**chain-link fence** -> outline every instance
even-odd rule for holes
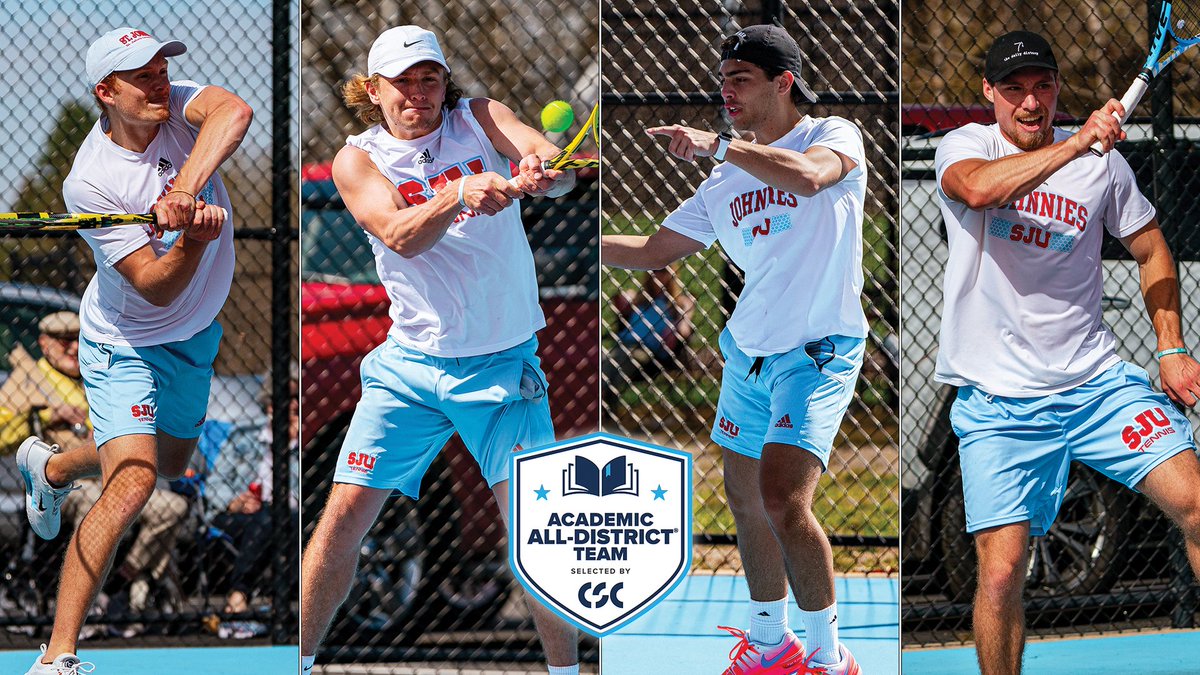
[[[896,149],[897,80],[897,5],[890,2],[773,2],[769,1],[683,2],[665,5],[624,0],[605,4],[602,13],[605,186],[605,232],[645,235],[697,188],[709,165],[676,161],[641,130],[651,125],[676,123],[719,131],[731,128],[722,111],[718,75],[720,41],[740,28],[759,23],[779,23],[796,38],[805,57],[805,75],[820,101],[801,111],[816,116],[838,115],[858,124],[864,135],[869,173],[863,255],[866,280],[864,301],[871,328],[864,369],[817,495],[815,509],[835,545],[835,565],[840,572],[898,573],[897,333],[898,329]],[[722,366],[717,341],[742,287],[742,275],[717,246],[653,276],[606,270],[603,286],[604,376],[602,386],[604,429],[691,451],[695,459],[695,540],[693,573],[741,572],[735,529],[723,486],[720,448],[711,441]],[[662,343],[651,350],[628,324],[635,308],[661,303],[666,317]]]
[[[331,180],[330,163],[349,135],[365,130],[340,100],[341,85],[353,74],[366,71],[367,52],[377,36],[390,27],[414,23],[434,31],[452,70],[452,81],[470,97],[492,97],[515,111],[519,119],[537,128],[540,108],[556,98],[572,103],[580,124],[597,98],[598,66],[596,4],[564,0],[430,0],[395,2],[337,2],[310,0],[301,5],[305,36],[302,44],[304,128],[302,298],[304,509],[304,539],[310,535],[327,496],[342,438],[360,394],[359,364],[368,352],[383,341],[390,325],[388,307],[365,235],[347,211]],[[419,500],[392,499],[363,542],[361,566],[350,594],[320,651],[321,663],[378,661],[407,665],[437,661],[442,673],[467,663],[498,666],[503,662],[527,662],[532,670],[543,656],[518,585],[507,570],[507,541],[498,509],[471,456],[456,436],[428,470]],[[549,381],[550,402],[557,437],[564,438],[595,430],[598,418],[598,175],[584,169],[573,192],[555,199],[523,199],[522,216],[533,251],[547,327],[538,334],[540,359]],[[586,641],[581,655],[584,662],[597,660],[596,642]],[[559,134],[548,137],[561,145],[570,140]]]
[[[121,639],[124,646],[170,634],[169,640],[236,643],[238,637],[295,643],[298,512],[297,396],[288,365],[294,357],[295,322],[291,309],[293,239],[290,125],[294,122],[290,70],[295,60],[287,39],[296,11],[288,2],[234,2],[212,5],[129,3],[103,4],[23,3],[0,1],[0,31],[7,46],[1,78],[7,103],[0,108],[0,127],[7,131],[0,174],[0,211],[65,211],[61,189],[76,152],[100,113],[84,74],[84,50],[103,32],[126,24],[144,29],[159,39],[178,38],[189,46],[186,54],[170,59],[170,77],[221,86],[245,98],[256,114],[242,147],[219,169],[232,199],[237,263],[232,291],[218,318],[224,329],[203,432],[186,477],[169,484],[161,479],[148,504],[118,548],[113,569],[84,628],[85,648],[94,641]],[[31,649],[47,639],[54,616],[58,574],[71,533],[101,493],[98,479],[84,479],[63,504],[63,529],[53,541],[37,538],[26,519],[23,486],[13,455],[26,436],[37,433],[66,449],[90,442],[91,433],[77,373],[76,341],[40,321],[54,312],[79,310],[81,295],[96,270],[91,249],[73,232],[0,235],[0,489],[0,648]]]
[[[904,234],[902,240],[903,278],[904,466],[902,611],[906,645],[968,641],[975,568],[973,542],[966,534],[955,438],[947,419],[954,391],[933,381],[946,250],[933,169],[933,154],[943,132],[969,122],[991,123],[995,119],[981,89],[984,56],[994,37],[1017,28],[1039,31],[1053,42],[1061,70],[1060,116],[1064,126],[1124,92],[1143,62],[1158,12],[1157,3],[1134,0],[1075,3],[1000,3],[905,2],[902,182]],[[1195,625],[1196,595],[1178,535],[1149,501],[1076,464],[1055,528],[1032,542],[1026,601],[1032,631],[1066,635],[1101,630]],[[1200,296],[1200,243],[1189,224],[1198,216],[1195,116],[1200,110],[1192,87],[1179,84],[1196,76],[1185,60],[1159,77],[1125,129],[1131,140],[1117,145],[1133,167],[1142,190],[1154,202],[1177,264],[1182,290],[1185,341],[1193,345],[1199,332],[1196,298]],[[1109,238],[1104,245],[1104,320],[1117,338],[1119,355],[1156,375],[1155,336],[1145,312],[1136,266],[1118,242]]]

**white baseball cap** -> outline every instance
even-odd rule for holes
[[[417,63],[428,61],[433,61],[450,70],[442,51],[433,33],[418,26],[407,25],[389,29],[380,35],[373,44],[368,54],[368,75],[378,74],[386,78],[396,77]]]
[[[129,27],[120,27],[107,32],[91,44],[86,55],[86,72],[89,82],[93,87],[110,74],[117,71],[134,70],[147,64],[159,53],[166,57],[176,56],[184,53],[187,48],[182,42],[174,40],[159,42],[146,31]]]

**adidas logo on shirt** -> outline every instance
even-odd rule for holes
[[[171,170],[173,167],[172,163],[166,158],[160,158],[157,165],[157,175],[161,177],[165,175],[167,171]]]
[[[428,149],[425,149],[418,158],[416,164],[418,165],[431,163],[435,160],[432,155]]]
[[[790,414],[786,414],[775,423],[775,428],[781,428],[792,429],[793,427],[792,421],[790,419]]]

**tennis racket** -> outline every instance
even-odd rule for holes
[[[80,213],[17,212],[15,213],[0,213],[0,231],[49,231],[91,229],[136,224],[156,224],[155,214],[102,214]]]
[[[568,146],[555,156],[543,162],[543,168],[553,170],[568,170],[595,167],[599,167],[600,159],[591,157],[577,157],[573,156],[590,134],[593,138],[598,149],[599,147],[599,119],[598,112],[599,104],[597,103],[593,108],[586,122]]]
[[[1120,123],[1124,124],[1148,88],[1151,79],[1157,75],[1169,64],[1188,49],[1200,42],[1200,0],[1164,0],[1155,32],[1153,46],[1143,67],[1132,84],[1120,100],[1125,111],[1124,117],[1113,113]],[[1168,32],[1175,41],[1175,45],[1167,54],[1162,55]],[[1094,155],[1099,156],[1103,154],[1102,146],[1098,141],[1089,147]]]

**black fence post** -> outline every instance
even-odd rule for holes
[[[282,565],[274,569],[271,635],[273,643],[294,643],[298,625],[293,607],[297,560],[298,520],[291,517],[290,473],[291,467],[290,408],[293,349],[295,336],[292,326],[292,253],[293,177],[291,127],[293,98],[291,90],[293,56],[291,43],[293,14],[291,0],[272,0],[272,74],[272,272],[271,397],[273,408],[270,422],[272,431],[273,483],[271,517],[276,529],[273,537],[282,552]]]

